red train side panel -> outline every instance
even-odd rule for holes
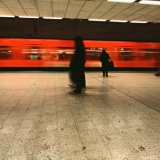
[[[69,63],[72,56],[74,52],[74,40],[61,40],[39,39],[20,39],[2,38],[0,41],[0,67],[69,67]],[[86,67],[100,67],[101,65],[99,59],[102,49],[108,50],[107,51],[114,62],[115,63],[115,67],[119,68],[123,67],[124,68],[154,68],[159,66],[160,62],[160,43],[156,43],[134,42],[100,41],[88,41],[84,41],[86,52],[86,56],[87,58]]]

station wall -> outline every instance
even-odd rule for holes
[[[36,38],[59,39],[74,39],[75,36],[82,36],[84,39],[89,40],[96,40],[119,41],[128,41],[151,42],[160,42],[160,24],[146,23],[148,24],[139,24],[107,22],[98,22],[83,20],[72,20],[68,19],[58,20],[51,20],[39,18],[40,19],[22,19],[17,17],[15,18],[0,18],[0,38]]]

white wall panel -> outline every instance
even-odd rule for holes
[[[125,18],[126,20],[130,21],[134,20],[139,17],[143,15],[140,14],[133,14]]]
[[[0,14],[5,15],[15,15],[7,8],[0,8]]]
[[[4,0],[3,3],[8,7],[22,8],[20,4],[17,0]]]
[[[92,13],[93,12],[91,12],[81,12],[79,13],[77,18],[82,19],[88,19],[88,16],[89,18]]]
[[[52,0],[52,2],[60,1],[61,2],[67,2],[72,0]]]
[[[144,8],[136,12],[136,14],[145,14],[150,12],[153,11],[159,7],[160,6],[153,5],[149,5]]]
[[[160,19],[160,15],[155,15],[157,16],[154,16],[150,18],[147,19],[147,21],[151,21],[151,19],[154,23],[154,21]]]
[[[51,2],[46,2],[48,1],[44,2],[45,1],[41,2],[37,2],[37,4],[36,2],[38,9],[52,9],[52,6]]]
[[[26,12],[28,16],[40,16],[37,10],[33,9],[25,9],[25,13]]]
[[[23,9],[15,8],[10,8],[10,9],[14,14],[16,16],[26,16],[26,14]]]
[[[97,19],[101,18],[104,14],[105,13],[95,12],[88,18],[95,19]]]
[[[145,14],[146,15],[141,16],[135,19],[138,21],[145,21],[149,18],[153,17],[153,16]]]
[[[90,0],[92,3],[92,1],[95,2],[96,1],[97,2],[101,2],[105,0]]]
[[[64,18],[65,12],[66,11],[61,11],[57,10],[59,11],[54,10],[53,13],[54,18],[55,17],[59,17]]]
[[[158,9],[151,11],[153,12],[149,12],[150,15],[155,15],[160,14],[160,8],[156,8]]]
[[[80,11],[67,11],[65,15],[65,18],[76,18],[79,12]]]
[[[136,2],[132,3],[127,3],[109,2],[106,0],[4,0],[0,0],[0,14],[7,15],[13,15],[20,16],[25,15],[25,11],[28,16],[53,16],[67,18],[76,19],[74,18],[82,19],[86,19],[90,18],[97,19],[104,19],[108,20],[113,19],[117,19],[122,20],[122,19],[130,21],[131,20],[136,20],[134,19],[141,20],[148,19],[150,23],[151,22],[154,22],[156,16],[159,17],[160,11],[160,6],[158,5],[152,5],[140,4]]]
[[[35,0],[37,4],[38,3],[46,3],[44,2],[48,3],[51,3],[53,1],[51,0]]]
[[[160,19],[156,20],[154,22],[160,23]]]
[[[87,12],[96,10],[96,8],[102,3],[100,2],[94,2],[86,1],[86,2],[82,9],[82,12]]]
[[[81,10],[83,5],[84,5],[85,2],[83,1],[70,1],[67,8],[68,11],[77,11]]]
[[[37,8],[36,4],[34,0],[19,0],[19,1],[23,8],[33,9],[37,9]]]
[[[123,12],[124,13],[128,13],[132,14],[135,13],[140,10],[146,7],[147,7],[147,5],[141,4],[140,5],[137,3],[133,3],[130,7],[125,9]]]
[[[113,7],[117,5],[117,3],[113,2],[111,2],[103,1],[95,11],[96,12],[107,12],[113,8]]]
[[[39,10],[40,17],[52,17],[52,10],[45,10],[41,9],[43,10]]]
[[[0,3],[0,8],[6,8],[6,6],[1,0]]]
[[[52,6],[53,10],[66,10],[68,5],[68,2],[57,1],[53,1]]]
[[[119,3],[113,7],[109,12],[116,12],[118,15],[118,13],[123,11],[128,8],[133,4],[130,3]]]
[[[109,13],[107,13],[103,16],[100,18],[103,19],[110,20],[111,19],[117,15],[117,13],[113,12],[114,13],[111,12]]]
[[[112,18],[120,20],[126,20],[124,19],[130,15],[126,13],[122,14],[119,14]]]

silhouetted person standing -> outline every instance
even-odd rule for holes
[[[75,82],[76,86],[76,90],[73,91],[76,93],[81,93],[82,87],[86,87],[84,68],[85,68],[85,60],[86,62],[85,55],[85,48],[84,46],[82,37],[79,36],[74,39],[75,41],[75,52],[72,58],[70,63],[70,67],[73,77],[73,81]]]
[[[101,55],[100,56],[100,60],[102,64],[102,68],[103,76],[108,76],[108,71],[109,61],[111,61],[109,54],[104,50],[103,50]]]

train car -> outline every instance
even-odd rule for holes
[[[13,67],[11,68],[18,67],[59,67],[69,67],[69,63],[74,53],[74,40],[44,39],[24,39],[4,38],[0,38],[0,67]],[[155,68],[159,66],[160,62],[160,43],[136,42],[111,41],[110,41],[84,40],[87,61],[86,62],[86,68],[98,68],[102,66],[99,60],[99,56],[104,48],[109,54],[111,58],[114,62],[116,68]]]

